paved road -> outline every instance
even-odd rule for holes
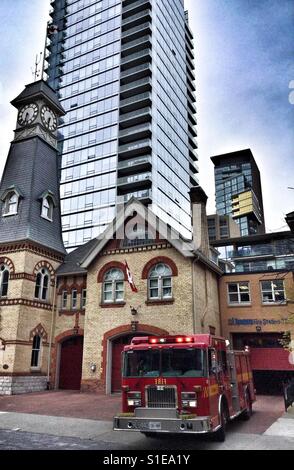
[[[267,435],[263,434],[283,415],[283,400],[279,397],[260,397],[254,407],[254,414],[251,420],[246,422],[239,419],[230,424],[226,443],[222,444],[217,443],[207,438],[181,436],[158,439],[148,439],[140,434],[112,432],[112,417],[120,408],[120,397],[112,397],[98,396],[94,394],[79,394],[71,392],[56,392],[13,397],[0,397],[0,450],[8,449],[27,450],[33,449],[68,450],[159,450],[238,449],[294,449],[294,440],[292,436],[283,437],[274,431]]]
[[[184,451],[185,450],[293,450],[294,446],[294,439],[260,435],[233,433],[229,433],[226,442],[222,444],[210,441],[210,439],[183,437],[164,439],[149,439],[139,436],[134,437],[128,434],[127,436],[114,436],[110,432],[96,439],[84,439],[23,432],[0,430],[0,450],[98,450],[130,450],[135,451],[146,450],[151,452],[162,450]]]
[[[244,424],[240,421],[233,423],[229,426],[227,441],[223,443],[213,442],[211,438],[204,438],[185,436],[168,437],[159,439],[148,439],[140,434],[113,432],[111,422],[33,415],[16,413],[0,413],[0,450],[32,450],[36,449],[49,450],[130,450],[135,451],[146,450],[152,452],[159,450],[171,450],[175,451],[194,450],[292,450],[294,446],[294,437],[286,437],[271,435],[244,433],[239,431]]]

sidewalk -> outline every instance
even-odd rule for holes
[[[294,438],[294,407],[292,407],[267,430],[264,435],[271,436],[278,436],[285,437]]]

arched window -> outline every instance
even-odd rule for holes
[[[2,264],[1,266],[0,264],[0,297],[6,297],[8,293],[9,275],[9,271],[6,265]]]
[[[40,361],[41,343],[41,337],[40,335],[36,335],[35,337],[34,335],[32,350],[31,363],[31,367],[38,368],[40,365]]]
[[[42,202],[42,214],[41,212],[42,217],[48,220],[53,221],[53,207],[54,207],[53,203],[52,198],[48,196],[49,197],[45,197]]]
[[[40,300],[47,301],[49,297],[49,287],[50,275],[46,268],[42,268],[37,274],[35,288],[35,298],[39,299]]]
[[[19,197],[14,191],[9,193],[8,193],[4,201],[4,210],[3,214],[6,216],[15,215],[18,213],[18,207]]]
[[[148,285],[149,299],[154,300],[167,300],[172,299],[172,271],[170,267],[162,263],[159,263],[151,269],[148,278]]]
[[[103,288],[103,303],[109,303],[124,302],[124,273],[119,269],[111,269],[106,273],[104,277]]]

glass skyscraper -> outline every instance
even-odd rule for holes
[[[195,102],[193,36],[188,24],[188,17],[183,0],[53,0],[50,14],[52,19],[48,27],[47,54],[45,68],[49,85],[57,91],[67,115],[60,123],[59,143],[61,175],[61,202],[64,245],[70,250],[88,241],[103,232],[106,225],[114,218],[117,201],[127,201],[133,196],[147,204],[152,204],[153,211],[187,238],[191,238],[191,209],[189,195],[190,188],[198,184]]]
[[[256,162],[250,149],[239,151],[212,157],[211,159],[215,166],[216,211],[218,215],[223,216],[227,215],[232,216],[239,226],[241,236],[260,234],[265,234],[265,226],[263,202],[260,173]]]

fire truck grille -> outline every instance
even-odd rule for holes
[[[148,408],[176,408],[176,387],[147,387],[147,404]]]

